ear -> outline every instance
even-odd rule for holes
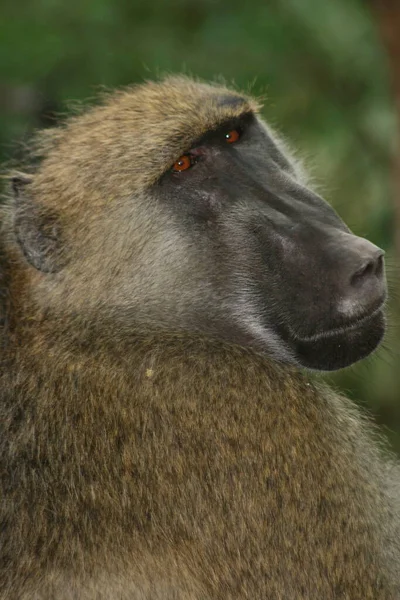
[[[35,203],[29,192],[29,187],[33,180],[31,176],[23,174],[19,174],[12,178],[11,182],[15,205],[14,228],[16,238],[27,261],[34,267],[42,272],[51,273],[59,272],[65,263],[61,241],[61,229],[58,216]]]

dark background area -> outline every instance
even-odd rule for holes
[[[69,113],[71,103],[95,96],[101,86],[113,87],[153,78],[166,72],[182,72],[206,79],[221,77],[227,82],[266,98],[264,115],[284,136],[311,172],[317,188],[335,207],[355,233],[366,237],[386,250],[390,286],[389,329],[383,347],[370,358],[330,378],[350,396],[370,409],[377,422],[383,425],[394,448],[400,452],[400,165],[397,115],[400,111],[400,2],[396,0],[255,0],[248,2],[233,0],[164,1],[106,0],[1,0],[0,17],[0,158],[4,163],[18,155],[21,142],[27,142],[35,128],[54,125],[60,113]]]

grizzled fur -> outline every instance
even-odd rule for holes
[[[200,262],[192,272],[197,245],[179,235],[176,223],[148,191],[196,138],[228,119],[258,107],[253,100],[226,89],[172,77],[160,83],[147,83],[116,94],[41,139],[43,158],[35,174],[14,176],[15,201],[4,210],[5,256],[1,290],[3,335],[0,378],[1,520],[0,593],[1,600],[279,600],[394,600],[400,597],[400,535],[398,466],[381,452],[370,425],[347,400],[313,382],[292,367],[281,365],[256,351],[207,336],[188,321],[182,329],[173,326],[177,315],[185,315],[184,302],[201,303],[205,296]],[[171,299],[175,290],[182,290],[181,305]]]

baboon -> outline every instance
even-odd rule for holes
[[[303,171],[259,115],[259,101],[235,90],[182,77],[169,77],[108,94],[99,103],[39,136],[32,151],[32,167],[10,174],[10,194],[2,215],[1,459],[2,463],[0,597],[9,600],[367,600],[400,599],[400,477],[397,461],[387,454],[369,421],[345,398],[321,384],[310,371],[341,369],[369,354],[379,344],[385,329],[384,307],[386,292],[383,252],[373,244],[352,234],[332,208],[307,186]]]

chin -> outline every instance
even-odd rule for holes
[[[325,331],[306,339],[293,338],[291,342],[298,363],[302,366],[313,370],[330,371],[342,369],[364,358],[373,352],[379,344],[384,336],[386,323],[385,316],[382,310],[380,310],[358,324],[353,324],[349,326]]]

